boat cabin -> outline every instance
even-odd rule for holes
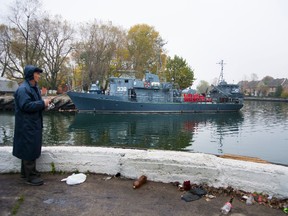
[[[147,72],[143,80],[138,79],[129,77],[116,77],[110,78],[109,83],[109,95],[114,96],[123,97],[121,98],[126,98],[131,101],[144,102],[153,102],[157,103],[162,102],[170,102],[175,101],[175,90],[172,89],[173,84],[169,83],[160,83],[159,76],[151,73]]]
[[[234,102],[236,103],[243,102],[243,95],[240,90],[240,86],[236,84],[227,84],[224,80],[217,85],[218,86],[213,86],[213,87],[209,94],[210,94],[210,97],[212,97],[214,102],[218,102],[222,103],[227,102]]]

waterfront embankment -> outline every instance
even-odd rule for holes
[[[43,96],[43,98],[50,98],[54,104],[56,106],[51,110],[56,111],[74,111],[75,109],[75,107],[72,101],[68,96],[64,94],[65,95],[53,96]],[[0,110],[13,110],[14,108],[14,97],[12,96],[0,96]]]
[[[135,179],[142,175],[147,175],[150,181],[161,182],[165,183],[178,181],[181,182],[188,180],[196,184],[205,184],[217,188],[222,187],[226,188],[231,187],[237,190],[267,194],[274,197],[281,198],[288,198],[288,167],[279,165],[271,164],[259,163],[222,158],[209,154],[153,150],[143,150],[112,148],[92,147],[70,147],[60,146],[58,147],[43,147],[42,155],[38,160],[38,169],[42,172],[49,172],[53,171],[60,172],[89,172],[103,174],[114,175],[120,173],[123,177]],[[0,173],[14,173],[19,172],[20,160],[12,156],[12,147],[0,147]]]

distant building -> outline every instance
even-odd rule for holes
[[[288,91],[288,79],[286,78],[282,78],[280,79],[272,79],[268,81],[265,82],[264,80],[258,81],[242,81],[238,83],[241,87],[243,93],[248,96],[273,96],[276,92],[278,87],[279,88],[281,86],[283,90],[284,91]]]
[[[284,89],[288,89],[288,82],[287,78],[283,78],[281,79],[274,79],[272,80],[267,84],[269,88],[268,95],[271,94],[275,94],[276,91],[279,86],[280,86]]]
[[[13,81],[3,77],[0,77],[0,95],[13,95],[15,91],[16,91],[18,87],[18,83],[15,81]]]

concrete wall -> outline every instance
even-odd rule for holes
[[[274,196],[278,198],[288,198],[288,167],[278,165],[264,164],[226,159],[211,155],[199,153],[177,152],[171,151],[149,150],[140,150],[109,148],[91,147],[60,147],[43,147],[42,155],[37,161],[37,169],[42,172],[50,172],[52,169],[51,165],[53,161],[56,171],[75,172],[73,171],[99,173],[103,174],[114,175],[119,172],[124,177],[136,179],[142,174],[147,175],[148,180],[167,183],[169,182],[189,180],[193,183],[200,184],[206,183],[210,186],[219,187],[226,187],[230,186],[236,189],[248,192],[260,192]],[[0,173],[19,172],[20,166],[20,160],[12,156],[12,147],[0,147]]]

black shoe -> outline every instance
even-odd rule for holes
[[[36,170],[37,171],[32,172],[32,175],[37,177],[41,177],[41,173],[40,172]],[[22,179],[26,179],[26,175],[22,173],[21,172],[21,177]]]
[[[27,184],[34,186],[39,186],[44,184],[44,181],[40,178],[35,177],[37,178],[33,178],[31,179],[26,181]]]

